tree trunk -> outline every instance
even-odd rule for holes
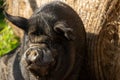
[[[87,40],[88,56],[86,56],[86,58],[88,62],[88,66],[87,66],[89,71],[87,72],[90,72],[91,80],[119,80],[120,78],[120,63],[119,65],[120,57],[119,59],[120,53],[120,46],[119,41],[120,31],[119,26],[120,28],[120,0],[60,0],[70,5],[79,15],[82,19],[87,33]],[[10,14],[15,15],[23,16],[24,17],[29,18],[33,11],[40,6],[51,1],[56,1],[54,0],[6,0],[8,11]],[[21,32],[21,30],[19,34],[17,29],[17,33],[18,35],[22,34]],[[21,35],[20,37],[22,37]]]

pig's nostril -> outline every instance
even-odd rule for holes
[[[34,59],[36,59],[38,56],[38,52],[36,51],[34,51],[31,53],[31,57]]]
[[[31,53],[30,52],[31,51],[26,52],[26,56],[27,56]]]
[[[37,56],[39,54],[36,52],[35,51],[34,56]]]

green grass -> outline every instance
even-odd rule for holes
[[[5,28],[1,30],[0,33],[0,56],[5,55],[3,54],[7,53],[18,46],[19,42],[18,43],[18,39],[14,34],[10,26],[7,26],[5,23],[4,27]]]

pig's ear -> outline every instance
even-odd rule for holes
[[[25,31],[27,30],[28,22],[29,21],[25,18],[17,16],[13,16],[7,13],[8,12],[3,12],[6,18],[7,19],[12,23],[18,27]]]
[[[67,24],[64,22],[56,22],[54,26],[54,30],[58,33],[61,34],[69,40],[74,40],[75,38],[75,36],[73,34],[73,29],[72,28],[68,28]]]

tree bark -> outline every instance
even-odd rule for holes
[[[91,80],[119,80],[120,78],[120,63],[119,65],[120,57],[119,59],[120,53],[120,44],[119,40],[120,32],[119,26],[120,28],[120,0],[59,0],[66,3],[70,5],[79,15],[81,17],[85,27],[87,35],[87,54],[86,58],[88,62],[86,63],[88,63],[87,68],[88,66],[88,72],[90,72]],[[51,1],[56,1],[54,0],[6,0],[8,10],[7,8],[7,10],[10,14],[24,17],[29,18],[33,11],[40,6]],[[17,34],[19,35],[23,33],[19,30],[17,30]],[[19,36],[22,37],[22,36],[23,35]]]

